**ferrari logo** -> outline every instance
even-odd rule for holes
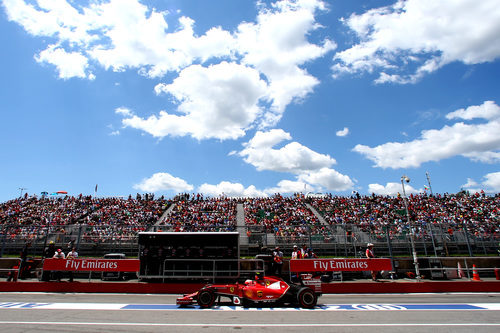
[[[268,280],[265,281],[266,286],[269,286],[270,285],[270,281]]]
[[[264,297],[263,296],[263,291],[257,291],[257,296],[260,298]]]
[[[234,291],[234,287],[230,287],[230,292],[233,293]]]

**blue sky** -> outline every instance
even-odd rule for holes
[[[23,187],[29,193],[65,191],[72,195],[93,194],[97,183],[99,196],[124,196],[152,192],[170,197],[179,192],[201,192],[211,196],[261,196],[299,192],[329,192],[342,195],[377,193],[391,195],[401,192],[401,175],[409,175],[408,193],[424,192],[428,172],[434,193],[455,193],[461,190],[500,192],[500,8],[495,0],[328,1],[310,0],[281,1],[219,0],[160,1],[114,0],[103,1],[39,0],[26,1],[2,0],[0,23],[1,60],[0,101],[0,144],[3,152],[0,167],[0,202],[18,197]]]

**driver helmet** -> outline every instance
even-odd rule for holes
[[[255,280],[259,280],[263,278],[262,273],[263,272],[256,272],[255,275]]]

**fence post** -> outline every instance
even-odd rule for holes
[[[347,248],[347,232],[346,228],[347,226],[345,223],[343,226],[344,242],[344,249],[346,259],[348,255]]]
[[[82,234],[82,230],[83,226],[81,224],[79,227],[78,237],[77,235],[78,239],[77,237],[76,248],[79,249],[80,247],[80,243]]]
[[[432,243],[435,256],[436,257],[438,257],[436,249],[436,246],[434,237],[433,232],[432,225],[429,224],[428,226],[431,238]]]
[[[420,231],[421,236],[424,249],[424,253],[427,258],[428,256],[427,247],[425,239],[425,235],[423,231],[422,225],[420,225],[420,229],[421,233]]]
[[[472,257],[474,256],[470,245],[470,242],[467,229],[469,228],[465,227],[464,230],[467,246],[468,248],[469,256]],[[467,222],[466,227],[468,224]]]
[[[389,233],[389,229],[388,226],[385,226],[386,232],[386,237],[388,246],[389,254],[389,255],[391,259],[391,264],[394,271],[394,260],[393,256],[392,245]]]

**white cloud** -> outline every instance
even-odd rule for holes
[[[93,3],[88,6],[73,6],[73,1],[53,0],[36,1],[36,5],[17,0],[4,0],[4,4],[9,20],[19,23],[32,35],[42,37],[52,37],[57,39],[57,46],[66,48],[67,54],[72,49],[107,69],[121,71],[130,68],[138,68],[146,75],[152,77],[162,76],[169,71],[177,71],[199,60],[203,61],[212,57],[230,56],[234,42],[230,33],[219,28],[211,28],[202,36],[195,36],[193,29],[194,20],[186,17],[181,17],[174,28],[170,29],[165,19],[169,12],[159,12],[142,4],[137,0],[113,0]],[[57,66],[56,60],[52,63]]]
[[[466,109],[460,109],[450,113],[446,115],[446,119],[462,119],[466,120],[479,119],[494,120],[500,118],[500,108],[492,101],[486,101],[481,105],[475,106],[471,106]]]
[[[350,178],[346,175],[341,174],[335,170],[328,168],[321,168],[321,169],[301,174],[298,178],[303,181],[321,188],[321,190],[334,191],[344,191],[352,188],[354,184]]]
[[[198,188],[198,192],[203,193],[207,195],[215,197],[223,195],[229,197],[267,197],[267,194],[264,192],[256,189],[256,187],[252,185],[246,188],[242,184],[238,183],[234,183],[223,181],[216,185],[207,184],[203,184]]]
[[[487,193],[492,193],[496,194],[496,193],[500,192],[500,172],[496,172],[487,174],[483,178],[484,180],[480,183],[478,183],[472,179],[468,179],[466,184],[462,185],[462,188],[466,189],[471,192],[481,192],[482,189]]]
[[[132,111],[129,109],[125,107],[120,107],[115,109],[115,113],[121,115],[125,117],[132,117],[134,115]]]
[[[242,62],[254,67],[266,76],[269,82],[269,95],[272,100],[272,112],[268,113],[265,125],[275,125],[280,118],[285,107],[295,99],[305,98],[320,81],[298,66],[322,56],[337,47],[332,41],[326,40],[320,45],[309,43],[306,38],[309,33],[321,27],[315,21],[314,15],[316,11],[325,11],[326,7],[323,1],[309,0],[299,0],[297,1],[278,1],[273,6],[275,10],[267,9],[261,10],[255,23],[241,23],[236,34],[237,50],[243,57]]]
[[[402,196],[402,187],[401,183],[393,182],[388,182],[385,186],[377,183],[373,184],[369,184],[368,189],[368,193],[373,193],[379,195],[395,196],[401,194]],[[422,192],[422,188],[418,190],[407,184],[405,187],[405,191],[407,195],[414,194]]]
[[[343,137],[347,136],[349,133],[349,128],[345,127],[343,129],[336,132],[336,136]]]
[[[334,58],[336,63],[333,67],[334,77],[343,73],[372,72],[380,70],[380,75],[376,82],[412,83],[447,64],[457,61],[467,64],[476,64],[492,61],[500,57],[500,12],[497,0],[492,0],[443,0],[439,1],[429,0],[399,0],[393,5],[369,10],[362,14],[353,14],[343,21],[359,39],[359,43],[346,50],[337,53]],[[414,73],[407,73],[407,69],[417,65]]]
[[[86,78],[92,79],[93,78],[92,74],[86,74],[86,70],[88,67],[88,62],[86,57],[77,52],[73,52],[67,53],[64,49],[56,47],[55,45],[51,45],[46,49],[39,53],[35,58],[37,62],[44,63],[48,63],[56,66],[59,73],[59,78],[64,79],[68,79],[73,77]]]
[[[491,101],[487,101],[480,105],[458,110],[447,115],[448,120],[458,118],[469,120],[475,118],[487,119],[487,123],[467,124],[459,121],[451,126],[445,126],[441,129],[425,130],[417,140],[402,143],[394,142],[386,143],[372,148],[361,144],[356,145],[353,150],[363,155],[374,162],[376,167],[396,169],[400,168],[417,167],[426,162],[437,161],[459,155],[478,161],[492,163],[500,161],[500,112],[500,107]]]
[[[34,36],[55,37],[62,41],[66,41],[75,44],[83,45],[88,43],[95,39],[89,32],[92,28],[93,18],[92,11],[87,8],[84,14],[79,13],[79,11],[66,1],[54,0],[40,0],[36,1],[36,6],[25,1],[13,0],[2,0],[3,4],[9,20],[17,22],[24,27],[27,32]]]
[[[133,188],[145,192],[154,192],[171,190],[177,193],[181,192],[185,192],[192,191],[194,187],[181,178],[175,177],[167,173],[158,172],[154,174],[150,177],[142,180],[140,183],[133,185]]]
[[[485,181],[484,179],[483,184],[494,192],[498,193],[499,191],[500,193],[500,172],[493,172],[495,173],[490,173],[485,176]]]
[[[467,181],[467,183],[462,185],[461,187],[464,188],[471,189],[476,187],[480,185],[477,182],[471,178],[468,178]],[[479,191],[478,189],[477,192]],[[475,192],[474,190],[473,192]]]
[[[244,135],[246,130],[257,118],[261,112],[258,101],[266,92],[266,83],[260,79],[258,72],[248,67],[232,63],[223,62],[206,68],[199,65],[193,65],[183,70],[177,78],[169,85],[160,84],[154,89],[158,93],[168,93],[175,98],[179,105],[177,110],[184,115],[171,114],[165,111],[161,111],[159,116],[153,115],[146,119],[133,115],[124,114],[123,125],[143,130],[156,137],[189,135],[197,139],[217,138],[222,140],[227,139],[235,139]]]
[[[245,159],[244,161],[254,166],[257,170],[261,171],[265,170],[290,173],[295,175],[296,180],[282,180],[276,188],[265,189],[266,193],[272,193],[277,192],[284,193],[303,192],[305,186],[309,186],[308,190],[321,191],[319,190],[341,191],[349,189],[353,186],[352,180],[347,176],[341,174],[329,167],[337,162],[328,155],[320,154],[304,146],[297,142],[291,142],[278,149],[273,147],[286,140],[292,140],[290,134],[280,129],[274,129],[267,132],[258,131],[250,141],[244,144],[244,149],[237,154]]]
[[[244,144],[245,148],[238,154],[243,157],[246,162],[256,167],[258,171],[268,170],[298,174],[307,171],[320,169],[324,167],[328,167],[337,162],[328,155],[320,154],[296,142],[292,142],[279,149],[272,148],[282,141],[291,139],[289,134],[280,129],[274,129],[267,132],[258,131],[252,139],[248,143]]]
[[[265,192],[269,195],[273,195],[278,193],[282,194],[303,193],[307,191],[317,191],[317,189],[311,186],[304,182],[300,181],[285,180],[281,180],[275,187],[267,188],[266,187]]]
[[[94,79],[95,75],[88,70],[98,66],[115,71],[133,69],[150,78],[160,78],[171,72],[178,76],[171,84],[159,84],[155,90],[167,93],[180,103],[177,110],[165,110],[146,119],[139,116],[125,117],[124,125],[140,129],[157,137],[172,136],[192,136],[198,139],[216,138],[221,139],[234,139],[242,136],[248,128],[255,127],[263,128],[273,126],[280,120],[287,105],[305,98],[319,82],[301,66],[323,56],[337,46],[327,39],[313,44],[307,40],[311,33],[322,28],[315,20],[316,13],[327,9],[322,0],[281,0],[267,5],[259,2],[259,11],[255,21],[242,22],[231,32],[218,27],[210,27],[202,36],[194,33],[195,20],[184,16],[176,20],[167,12],[160,12],[136,0],[112,0],[104,2],[92,2],[86,6],[67,0],[47,0],[34,2],[5,0],[4,4],[9,20],[16,22],[34,36],[49,37],[57,41],[39,53],[37,60],[55,65],[61,78],[76,77]],[[218,72],[218,68],[232,71],[225,78]]]

